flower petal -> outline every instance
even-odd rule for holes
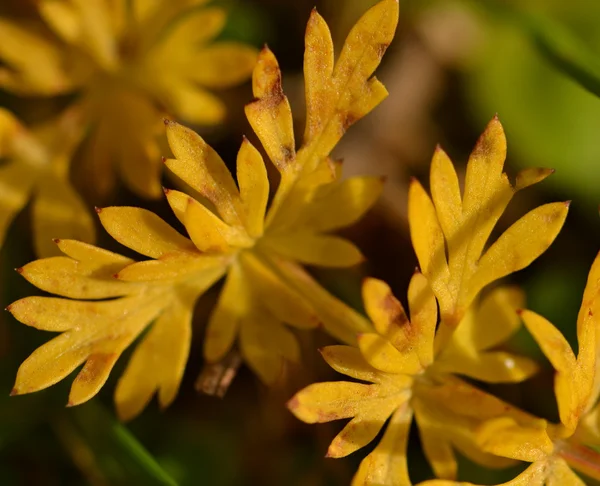
[[[320,349],[321,354],[329,366],[338,372],[359,380],[375,383],[379,383],[381,375],[380,371],[372,367],[365,359],[357,348],[343,345],[332,345]]]
[[[433,293],[426,278],[419,272],[415,272],[410,282],[408,292],[408,300],[411,319],[409,342],[416,347],[415,351],[419,358],[423,370],[432,363],[434,359],[434,339],[437,322],[437,304]]]
[[[269,195],[269,180],[265,165],[261,155],[255,147],[254,147],[245,137],[237,157],[237,176],[242,204],[245,208],[246,222],[246,227],[250,236],[257,237],[263,235],[265,213]]]
[[[120,243],[143,255],[153,258],[158,258],[165,254],[175,252],[195,252],[196,249],[191,241],[179,233],[154,213],[144,209],[133,207],[107,207],[98,211],[101,223],[109,234]]]
[[[285,257],[307,264],[328,267],[342,268],[356,265],[364,261],[364,257],[358,249],[349,241],[340,237],[328,235],[320,235],[309,233],[293,233],[280,235],[270,235],[261,243]]]
[[[257,61],[257,52],[254,48],[235,42],[217,42],[193,55],[193,61],[189,64],[195,68],[187,72],[188,77],[203,86],[210,88],[225,88],[236,85],[248,79]]]
[[[10,225],[17,213],[21,211],[26,204],[33,186],[38,175],[31,167],[19,161],[15,161],[7,163],[0,168],[0,243],[3,243]],[[0,140],[3,138],[0,133]]]
[[[358,336],[358,345],[362,354],[371,366],[379,370],[390,373],[399,373],[411,375],[421,371],[421,365],[417,355],[409,350],[402,352],[392,345],[389,340],[374,333],[365,333]]]

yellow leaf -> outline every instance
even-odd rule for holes
[[[257,54],[256,50],[248,46],[233,42],[217,42],[194,54],[193,61],[194,71],[190,70],[189,74],[189,78],[203,86],[211,88],[226,88],[230,86],[236,85],[246,80],[251,73],[257,61]],[[199,65],[206,67],[200,71],[194,67]],[[205,30],[204,25],[201,30]]]
[[[132,207],[108,207],[97,210],[102,224],[108,233],[118,242],[139,253],[154,258],[158,258],[165,254],[175,252],[196,252],[195,248],[191,241],[179,233],[158,216],[148,210]]]
[[[186,193],[180,191],[169,189],[163,189],[168,202],[174,214],[181,223],[185,225],[185,213],[187,209],[189,197]]]
[[[59,239],[54,241],[62,253],[79,262],[80,265],[90,272],[99,273],[106,276],[113,275],[122,268],[134,262],[131,259],[87,243],[66,239]]]
[[[281,73],[276,58],[266,46],[259,55],[257,64],[253,73],[253,92],[256,100],[250,104],[246,105],[245,111],[247,118],[262,144],[270,159],[280,172],[286,172],[295,168],[295,145],[292,115],[289,102],[282,89]]]
[[[238,153],[237,160],[237,177],[240,190],[240,195],[242,203],[245,209],[245,215],[246,227],[249,235],[256,238],[262,236],[264,227],[264,220],[269,194],[269,181],[265,165],[261,155],[255,147],[245,138]]]
[[[26,204],[29,198],[30,192],[35,182],[37,174],[34,174],[29,166],[18,161],[11,161],[0,167],[0,243],[4,242],[9,227],[13,219],[16,215]]]
[[[171,121],[166,122],[169,145],[176,158],[166,160],[167,167],[185,182],[214,204],[223,220],[229,224],[240,224],[243,213],[239,194],[232,176],[222,159],[201,137],[191,130]]]
[[[329,366],[338,372],[351,377],[362,381],[366,381],[374,383],[379,383],[383,375],[380,371],[372,367],[365,359],[359,350],[353,347],[342,345],[333,345],[320,349],[321,354]]]
[[[280,235],[270,235],[263,240],[261,244],[283,256],[307,264],[328,267],[349,267],[363,262],[364,258],[358,249],[350,242],[340,237],[328,235],[321,235],[305,232]]]

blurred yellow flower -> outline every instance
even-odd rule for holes
[[[35,3],[45,23],[28,25],[0,17],[0,59],[4,64],[0,69],[0,86],[19,95],[38,95],[51,96],[69,93],[78,94],[72,103],[81,113],[81,121],[90,132],[84,142],[85,148],[82,157],[89,179],[88,189],[100,196],[106,195],[113,187],[115,169],[132,190],[145,197],[157,197],[161,194],[160,179],[161,170],[159,149],[155,137],[160,131],[159,122],[166,113],[200,124],[214,124],[223,120],[225,106],[208,90],[228,87],[248,79],[256,59],[256,52],[253,48],[233,42],[212,41],[224,27],[226,15],[223,9],[211,6],[200,8],[206,0],[40,0]]]
[[[29,130],[10,113],[0,108],[0,157],[7,161],[0,168],[0,246],[3,244],[9,227],[15,216],[32,200],[32,216],[34,243],[37,256],[49,256],[56,253],[56,249],[52,242],[52,238],[59,235],[93,242],[95,232],[94,223],[81,198],[71,185],[68,178],[68,163],[77,143],[81,138],[83,133],[78,115],[68,110],[58,120],[35,127]]]
[[[382,84],[372,76],[395,32],[398,18],[398,0],[384,0],[367,12],[351,31],[335,64],[331,35],[323,18],[314,10],[307,26],[305,59],[307,126],[302,147],[296,152],[290,105],[282,90],[281,75],[275,56],[266,47],[260,54],[253,76],[254,101],[246,107],[246,115],[281,178],[268,212],[269,182],[263,158],[248,140],[244,140],[237,157],[237,185],[222,159],[198,134],[174,122],[167,121],[167,137],[175,159],[164,160],[168,168],[194,191],[194,197],[175,190],[165,190],[168,202],[190,238],[182,235],[152,212],[135,207],[109,207],[98,210],[101,222],[114,239],[152,260],[138,262],[73,240],[59,240],[58,245],[65,256],[34,261],[20,269],[23,276],[42,290],[75,300],[47,297],[29,297],[12,304],[9,309],[23,324],[63,333],[35,351],[19,368],[14,393],[27,393],[51,386],[85,362],[71,389],[69,404],[79,404],[97,394],[122,351],[154,320],[154,324],[137,347],[117,386],[115,399],[121,418],[135,417],[158,390],[161,407],[173,401],[188,357],[194,301],[209,287],[226,274],[224,286],[208,325],[203,353],[209,362],[221,361],[237,341],[247,364],[268,384],[280,377],[286,360],[297,361],[300,353],[296,337],[283,322],[302,330],[319,325],[343,342],[356,343],[356,333],[372,330],[367,320],[323,290],[302,268],[300,263],[343,268],[362,262],[362,254],[351,242],[328,233],[357,221],[375,202],[383,187],[380,177],[359,177],[339,181],[340,169],[328,156],[350,125],[378,105],[388,95]],[[99,302],[91,300],[117,298]]]

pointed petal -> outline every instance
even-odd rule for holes
[[[239,264],[235,262],[229,269],[225,282],[217,303],[212,312],[207,325],[204,341],[204,358],[211,363],[217,362],[225,356],[233,346],[242,318],[251,312],[251,300],[246,283],[245,277]]]
[[[60,239],[55,242],[62,253],[77,261],[84,267],[92,272],[99,272],[103,275],[111,276],[122,268],[133,263],[131,259],[87,243],[74,240],[64,239]]]
[[[456,479],[457,476],[458,464],[451,442],[446,439],[443,428],[438,422],[429,419],[428,413],[420,413],[420,408],[417,401],[414,405],[415,419],[417,423],[423,451],[437,478]]]
[[[374,333],[359,334],[358,341],[358,345],[361,352],[364,357],[370,365],[379,370],[389,373],[399,373],[411,375],[418,373],[422,368],[418,356],[409,350],[403,353],[394,347],[389,340]]]
[[[121,353],[95,353],[89,356],[83,367],[73,382],[69,395],[68,406],[75,406],[86,402],[95,396],[106,382],[120,354]]]
[[[177,116],[189,123],[201,125],[214,125],[220,123],[224,120],[226,113],[224,104],[219,98],[208,91],[201,88],[187,81],[178,79],[170,79],[165,89],[166,93],[165,98],[166,103]]]
[[[225,88],[239,84],[249,78],[256,63],[258,54],[254,48],[235,42],[217,42],[194,54],[192,65],[194,69],[186,72],[189,78],[203,86],[210,88]]]
[[[183,224],[185,225],[185,214],[188,205],[189,195],[183,192],[175,190],[169,189],[164,189],[165,195],[167,199],[168,203],[177,219]]]
[[[229,226],[202,204],[190,197],[188,200],[188,204],[185,215],[185,226],[188,233],[196,248],[203,252],[208,252],[221,253],[226,252],[237,242],[235,229]]]
[[[99,215],[101,223],[109,234],[120,243],[143,255],[153,258],[158,258],[164,254],[175,252],[195,252],[196,250],[191,241],[179,233],[154,213],[144,209],[133,207],[108,207],[100,210]]]
[[[253,74],[253,92],[256,100],[245,107],[245,112],[249,122],[262,144],[270,159],[280,172],[288,171],[295,162],[295,142],[291,109],[287,98],[284,94],[282,88],[281,73],[276,58],[266,46],[259,55],[257,64]]]
[[[456,172],[452,163],[447,154],[438,146],[435,151],[431,164],[430,175],[430,183],[431,193],[439,221],[449,245],[455,245],[456,237],[462,222],[462,203],[458,179]]]
[[[339,267],[341,268],[356,265],[364,261],[364,258],[358,249],[349,241],[340,237],[327,235],[320,235],[309,233],[292,233],[279,236],[277,235],[269,236],[263,243],[281,255],[291,259],[299,261],[306,264],[328,267]]]
[[[434,339],[437,322],[437,304],[433,293],[426,278],[420,272],[416,272],[413,276],[410,282],[408,292],[408,298],[411,320],[409,342],[415,346],[415,351],[421,363],[423,369],[430,365],[434,360]]]
[[[257,237],[263,235],[265,213],[269,196],[269,181],[268,176],[264,162],[259,152],[245,137],[237,157],[237,177],[240,190],[240,195],[242,203],[245,208],[246,222],[246,227],[250,236]]]
[[[352,486],[367,486],[371,485],[386,486],[409,485],[411,484],[408,472],[406,453],[409,431],[412,418],[412,409],[407,401],[394,413],[379,444],[361,463],[357,472],[352,481]]]
[[[38,191],[34,200],[33,211],[34,240],[37,255],[41,257],[57,255],[59,251],[52,240],[57,237],[79,240],[84,242],[93,243],[95,239],[95,229],[93,220],[83,200],[68,181],[47,175],[38,187]]]
[[[332,345],[320,349],[321,354],[329,366],[339,373],[349,376],[358,380],[376,383],[380,381],[381,372],[370,365],[364,358],[358,349],[354,347],[342,345]]]
[[[388,285],[383,281],[372,278],[368,278],[363,282],[362,291],[362,295],[365,309],[374,326],[378,333],[390,340],[391,342],[400,344],[405,343],[404,329],[411,324],[401,303],[396,299]]]
[[[169,159],[165,162],[168,168],[186,183],[214,204],[223,220],[229,224],[240,224],[240,219],[239,215],[243,213],[237,187],[229,170],[218,154],[195,132],[174,122],[167,122],[167,136],[170,147],[177,159]]]

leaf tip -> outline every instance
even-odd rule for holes
[[[9,304],[9,305],[5,307],[5,311],[11,312],[11,311],[13,304]]]
[[[101,213],[103,208],[102,208],[95,206],[94,209],[97,214],[100,214]]]
[[[52,239],[53,242],[58,245],[59,244],[61,243],[61,239],[57,238]]]
[[[517,310],[515,311],[518,316],[522,316],[523,312],[524,314],[524,309],[518,308],[519,309],[515,309]]]
[[[20,394],[19,390],[15,387],[10,391],[9,396],[15,396]]]
[[[161,160],[163,164],[166,164],[167,160],[168,159],[164,156],[161,156]]]
[[[163,186],[162,189],[165,196],[167,196],[171,190]]]
[[[175,122],[167,118],[163,118],[163,121],[164,125],[168,127],[175,124]]]
[[[14,269],[17,273],[22,274],[23,274],[24,270],[24,267],[19,267]]]
[[[572,201],[570,200],[566,201],[564,203],[565,208],[568,209],[569,209],[570,206]]]
[[[294,395],[291,399],[287,401],[286,406],[289,410],[293,412],[299,408],[300,404],[297,395]]]

